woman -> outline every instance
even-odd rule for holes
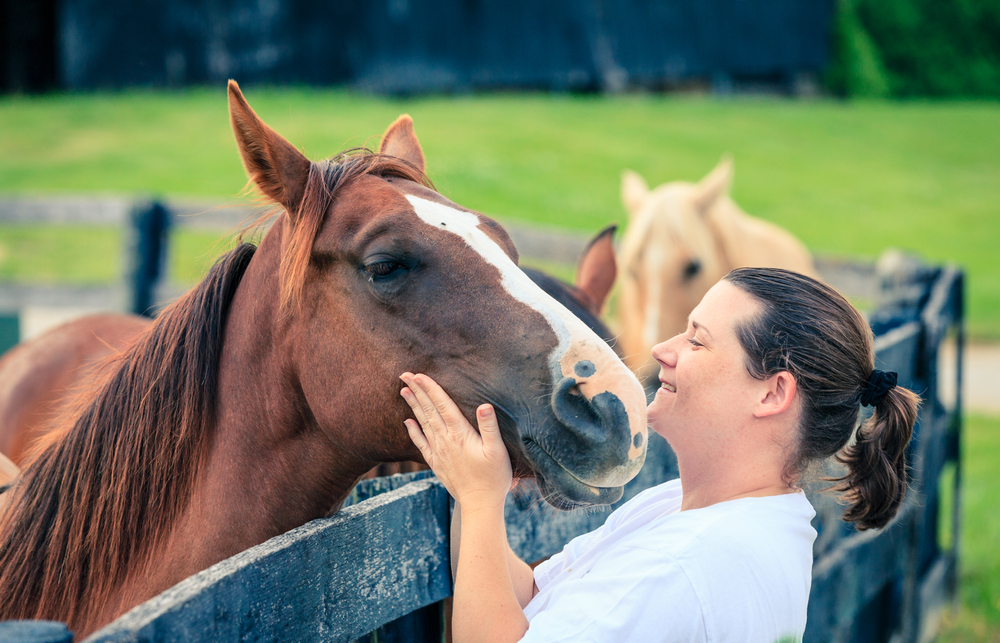
[[[651,353],[660,366],[661,386],[648,408],[648,425],[667,439],[677,456],[680,478],[642,492],[615,511],[601,528],[571,541],[562,552],[532,570],[511,552],[504,535],[503,506],[511,481],[510,463],[489,405],[477,409],[478,434],[442,390],[425,375],[403,374],[403,395],[417,418],[406,422],[410,436],[456,501],[452,549],[458,551],[453,628],[455,641],[796,641],[803,635],[811,575],[814,511],[797,484],[810,463],[834,455],[847,468],[838,485],[848,505],[844,517],[862,529],[883,527],[895,515],[906,489],[905,451],[916,417],[918,397],[895,385],[895,374],[874,370],[873,337],[865,319],[836,291],[808,277],[777,269],[746,268],[734,271],[711,289],[691,315],[686,332],[656,346]],[[848,447],[863,403],[875,409]]]

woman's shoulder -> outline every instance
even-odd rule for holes
[[[730,556],[735,558],[763,554],[783,555],[793,551],[810,553],[816,533],[810,522],[816,512],[802,493],[791,493],[777,496],[731,500],[702,508],[676,512],[653,521],[650,527],[655,542],[666,544],[665,549],[658,548],[678,560],[708,556]]]

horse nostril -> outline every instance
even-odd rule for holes
[[[579,377],[590,377],[596,373],[596,366],[590,360],[582,360],[577,362],[574,368],[575,374]]]
[[[570,395],[578,396],[582,397],[584,395],[580,389],[580,384],[578,383],[568,389],[567,393]]]

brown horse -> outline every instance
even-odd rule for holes
[[[14,347],[0,358],[0,452],[22,467],[29,445],[47,433],[53,422],[73,395],[79,392],[97,376],[94,370],[101,361],[125,348],[148,326],[151,320],[133,315],[109,313],[83,317],[61,325]]]
[[[709,289],[732,269],[749,266],[779,267],[817,277],[810,253],[800,241],[785,230],[769,222],[749,216],[728,196],[733,173],[732,160],[723,159],[714,170],[697,184],[680,181],[668,183],[651,190],[639,175],[626,169],[622,176],[622,198],[629,217],[629,224],[621,244],[619,260],[622,270],[618,316],[621,321],[621,341],[625,360],[643,381],[655,380],[657,364],[650,358],[650,351],[656,343],[684,331],[690,313]]]
[[[10,490],[0,522],[0,618],[41,618],[65,621],[81,636],[209,565],[310,520],[335,512],[356,480],[380,461],[422,460],[402,425],[410,411],[399,395],[402,371],[424,371],[439,381],[463,409],[493,403],[517,474],[534,477],[549,501],[563,508],[615,501],[645,456],[645,404],[640,384],[605,342],[520,272],[511,239],[496,222],[448,201],[430,188],[424,173],[424,158],[408,117],[401,117],[386,132],[378,154],[362,151],[314,163],[258,119],[232,81],[229,87],[231,121],[245,167],[254,184],[284,210],[257,248],[245,243],[221,259],[201,284],[166,310],[108,372],[73,421],[53,432]]]

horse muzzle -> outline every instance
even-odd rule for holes
[[[633,374],[619,362],[606,362],[599,367],[590,361],[582,360],[572,366],[573,376],[563,376],[556,385],[549,399],[550,420],[521,438],[526,453],[536,469],[540,486],[547,499],[554,495],[563,497],[551,504],[577,506],[612,503],[619,499],[623,492],[623,486],[639,472],[645,459],[647,435],[644,392]]]

